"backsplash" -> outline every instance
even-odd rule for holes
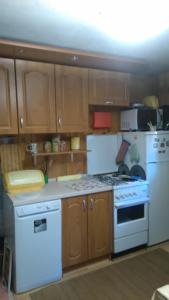
[[[17,144],[2,144],[0,145],[0,149],[1,167],[1,172],[3,173],[15,170],[18,170],[22,168],[21,158],[19,154],[19,145]]]
[[[48,174],[49,178],[53,178],[59,176],[69,175],[82,173],[86,173],[86,153],[81,153],[73,155],[73,159],[69,152],[63,155],[43,156],[37,157],[36,164],[34,162],[32,157],[30,153],[26,151],[26,147],[28,143],[37,143],[38,148],[38,152],[44,152],[44,145],[45,141],[50,139],[42,136],[34,136],[28,137],[27,136],[22,138],[18,143],[8,144],[0,144],[0,149],[1,169],[2,175],[6,172],[17,170],[26,169],[40,169],[44,171],[46,163],[48,164]],[[81,149],[86,149],[86,137],[81,135],[80,140],[81,146],[80,144]],[[67,144],[71,137],[65,137]],[[69,148],[66,150],[70,150]]]

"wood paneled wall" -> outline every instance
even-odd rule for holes
[[[0,151],[1,165],[2,173],[22,169],[40,169],[44,172],[46,167],[48,167],[48,174],[49,178],[74,174],[86,173],[86,154],[75,154],[72,161],[70,154],[64,155],[58,155],[50,157],[38,157],[36,166],[34,164],[33,159],[30,153],[26,151],[26,144],[33,142],[37,142],[38,146],[38,151],[43,153],[44,149],[44,141],[51,140],[51,136],[30,135],[26,135],[18,139],[14,139],[12,143],[6,144],[8,143],[3,143],[3,139],[1,139],[0,144]],[[81,149],[86,149],[86,140],[85,136],[81,135],[80,137],[81,145]],[[70,136],[65,136],[61,138],[66,141],[68,151],[70,148]]]
[[[158,81],[158,92],[160,103],[160,105],[169,105],[169,72],[164,72],[166,73],[162,73],[157,77]]]
[[[115,133],[116,133],[119,131],[120,121],[120,108],[107,106],[95,106],[91,105],[93,106],[89,106],[89,133],[98,134]],[[93,113],[96,112],[100,112],[98,111],[104,112],[109,111],[107,112],[111,112],[111,118],[112,124],[111,128],[107,129],[94,129],[92,128],[93,120]]]
[[[158,80],[156,76],[152,75],[131,75],[130,86],[130,102],[131,104],[135,102],[135,103],[142,102],[142,100],[145,96],[154,95],[158,95],[158,83],[157,85]]]

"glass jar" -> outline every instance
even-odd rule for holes
[[[56,137],[52,139],[52,152],[58,152],[59,150],[60,138]]]
[[[50,141],[46,141],[44,145],[44,151],[48,153],[50,153],[52,150],[52,145]]]
[[[67,147],[66,148],[66,143],[63,139],[61,142],[60,140],[60,150],[61,152],[65,152]]]
[[[71,150],[79,150],[80,148],[80,137],[71,137]]]

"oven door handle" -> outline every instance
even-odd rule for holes
[[[141,204],[145,204],[150,202],[150,198],[144,198],[144,200],[130,201],[126,201],[118,203],[115,203],[114,206],[116,208],[124,208],[137,205]]]

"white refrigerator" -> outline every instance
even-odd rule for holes
[[[169,131],[164,131],[152,132],[127,132],[118,134],[118,150],[120,146],[123,139],[129,142],[130,144],[128,151],[125,158],[125,162],[131,172],[133,166],[138,167],[138,174],[140,166],[145,171],[146,177],[149,182],[150,205],[149,206],[149,237],[148,244],[151,245],[159,243],[169,239]]]

